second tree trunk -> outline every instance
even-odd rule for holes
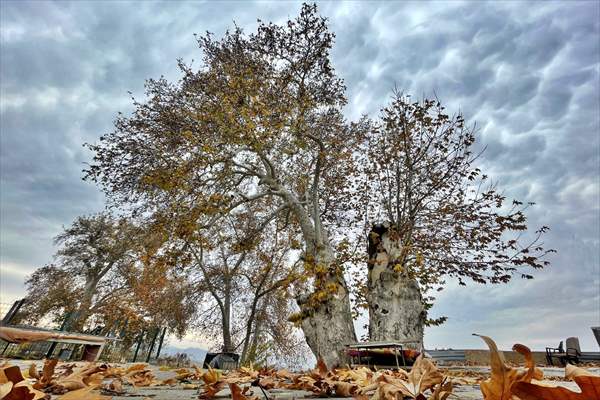
[[[369,235],[368,291],[366,296],[369,307],[369,336],[371,341],[397,341],[404,342],[409,346],[420,350],[423,346],[423,336],[426,313],[420,289],[417,280],[411,276],[407,269],[402,267],[402,247],[401,240],[395,235],[391,235],[390,224],[381,224],[373,227]]]

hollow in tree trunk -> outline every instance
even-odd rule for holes
[[[426,313],[420,289],[417,280],[409,274],[406,268],[402,268],[402,248],[401,239],[395,235],[389,224],[380,224],[373,227],[368,238],[368,251],[369,255],[367,300],[369,308],[369,336],[371,341],[396,341],[405,342],[410,347],[421,349],[423,345],[423,336]]]

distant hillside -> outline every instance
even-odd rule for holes
[[[207,351],[203,349],[190,347],[188,348],[179,348],[168,345],[163,348],[161,352],[161,356],[169,355],[173,355],[177,353],[186,353],[192,361],[198,364],[202,364],[206,355]]]

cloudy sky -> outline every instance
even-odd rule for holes
[[[599,351],[589,327],[600,325],[600,46],[600,10],[598,1],[530,2],[443,2],[323,2],[319,6],[337,37],[333,53],[334,65],[347,83],[349,102],[346,112],[350,119],[365,113],[375,116],[388,99],[394,85],[416,96],[436,94],[452,111],[461,111],[480,127],[480,140],[488,149],[481,161],[483,169],[503,186],[508,196],[538,203],[530,212],[531,226],[549,225],[552,229],[545,239],[546,246],[559,250],[549,269],[536,273],[533,281],[516,280],[509,285],[456,287],[451,284],[439,297],[433,316],[447,315],[447,324],[426,331],[427,347],[481,348],[483,344],[469,334],[476,332],[493,336],[504,349],[519,341],[539,350],[570,336],[579,336],[583,349]],[[131,111],[128,91],[141,98],[144,79],[163,75],[172,80],[179,76],[176,59],[200,59],[193,34],[208,31],[220,34],[234,22],[252,32],[257,18],[281,22],[297,13],[301,4],[293,2],[46,2],[2,1],[0,22],[1,234],[1,270],[0,303],[10,303],[24,294],[23,281],[27,274],[52,259],[52,238],[78,215],[102,210],[104,197],[92,184],[81,181],[81,170],[92,155],[81,146],[110,130],[117,111]]]

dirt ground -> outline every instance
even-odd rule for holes
[[[460,399],[470,400],[483,399],[478,383],[489,376],[490,368],[485,366],[454,366],[450,367],[440,367],[441,371],[450,376],[458,383],[455,387],[454,392]],[[172,386],[159,386],[136,388],[129,386],[125,386],[126,394],[121,396],[112,396],[112,400],[140,400],[144,399],[169,400],[189,400],[198,398],[199,389],[193,384],[189,385],[179,384]],[[253,387],[252,392],[260,399],[280,400],[315,398],[311,392],[282,389],[272,389],[263,393],[260,388]],[[564,381],[564,369],[556,367],[542,367],[545,378],[544,383],[563,386],[578,392],[577,386],[574,382]],[[158,380],[163,380],[176,376],[175,372],[162,370],[157,366],[150,365],[149,367]],[[7,361],[12,365],[18,365],[24,373],[33,361],[40,368],[43,362],[39,361],[17,360],[2,360]],[[230,399],[230,393],[227,388],[216,394],[218,399]],[[600,368],[590,368],[590,371],[596,374],[600,374]],[[60,397],[53,394],[52,399],[56,399]],[[132,364],[122,364],[126,367]]]

